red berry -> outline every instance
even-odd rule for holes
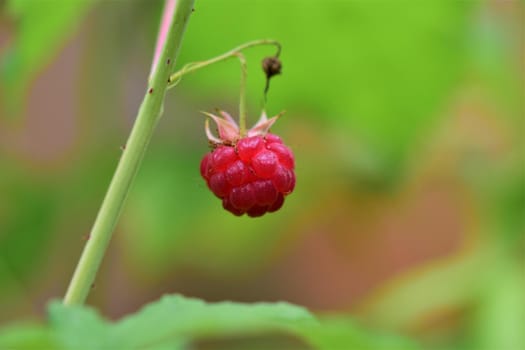
[[[250,163],[250,162],[254,155],[261,151],[264,147],[265,144],[262,138],[258,136],[252,137],[246,137],[241,139],[237,144],[237,150],[239,158],[246,163]]]
[[[272,177],[277,169],[278,163],[278,158],[274,152],[268,150],[264,150],[256,154],[252,159],[252,166],[257,176],[267,179]]]
[[[240,216],[244,214],[244,211],[238,209],[233,206],[232,205],[230,202],[228,197],[224,197],[226,198],[223,198],[223,208],[229,211],[233,214],[237,216]]]
[[[287,169],[280,165],[272,179],[273,184],[278,191],[285,194],[290,193],[293,189],[295,182],[293,171]]]
[[[267,212],[268,208],[265,206],[261,206],[255,205],[247,211],[247,215],[251,217],[258,217],[263,215]]]
[[[261,205],[270,205],[274,203],[277,198],[278,192],[271,180],[259,180],[252,183],[254,190],[256,198],[257,203]]]
[[[249,171],[246,165],[240,160],[237,160],[230,165],[229,165],[224,173],[227,180],[230,185],[234,186],[238,186],[245,183],[250,175]]]
[[[230,202],[232,206],[240,210],[247,210],[256,204],[256,200],[255,195],[253,188],[251,184],[246,184],[241,186],[232,188],[229,197]]]
[[[288,169],[294,169],[294,160],[293,155],[291,151],[288,147],[283,144],[279,143],[272,143],[267,146],[267,148],[276,154],[281,164]]]
[[[282,139],[279,136],[272,134],[269,133],[264,136],[266,137],[264,137],[267,143],[267,144],[276,143],[282,143]]]
[[[211,155],[211,166],[213,172],[220,172],[224,171],[227,166],[237,159],[237,155],[232,147],[222,146],[224,147],[218,147]]]
[[[214,194],[220,198],[222,198],[227,195],[230,191],[230,186],[228,182],[224,173],[219,172],[212,175],[209,179],[208,183],[210,188]]]
[[[284,202],[284,196],[281,194],[280,193],[276,201],[268,208],[268,212],[274,212],[280,209],[282,206]]]
[[[281,208],[284,202],[284,198],[293,191],[295,185],[294,158],[292,151],[284,145],[278,136],[268,133],[264,136],[260,135],[240,138],[235,144],[220,144],[214,150],[203,157],[200,168],[201,175],[206,181],[210,189],[217,197],[221,198],[225,209],[238,216],[245,214],[251,217],[259,217],[268,212],[274,212]]]
[[[211,153],[207,153],[203,158],[200,165],[200,172],[202,177],[206,179],[207,179],[210,169],[210,163]]]

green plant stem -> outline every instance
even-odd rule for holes
[[[182,76],[218,62],[223,61],[229,58],[234,57],[243,50],[249,48],[257,46],[266,45],[273,45],[277,47],[277,51],[276,56],[279,56],[281,50],[281,46],[279,42],[275,40],[267,39],[262,39],[253,41],[240,45],[225,53],[215,57],[208,60],[198,62],[194,62],[186,64],[183,68],[176,72],[171,75],[168,81],[168,89],[173,87],[178,84]]]
[[[240,62],[241,66],[241,74],[240,89],[239,112],[239,126],[240,136],[243,137],[246,133],[246,121],[247,117],[246,104],[246,92],[247,70],[247,65],[246,60],[243,54],[238,52],[234,55],[237,56]]]
[[[85,301],[93,283],[130,188],[162,110],[163,102],[167,86],[166,82],[170,76],[182,39],[186,25],[193,8],[194,0],[178,0],[167,37],[159,59],[152,74],[148,88],[125,148],[107,192],[97,216],[89,238],[73,276],[63,301],[65,305],[81,304]]]

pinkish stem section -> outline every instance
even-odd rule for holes
[[[155,48],[154,57],[150,73],[150,78],[153,73],[155,69],[159,59],[166,40],[169,29],[173,18],[174,12],[176,6],[177,0],[166,0],[163,12],[160,26]]]

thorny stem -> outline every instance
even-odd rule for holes
[[[275,55],[277,58],[280,54],[281,50],[281,46],[279,42],[275,40],[267,39],[262,39],[249,42],[238,46],[227,52],[215,57],[208,60],[190,63],[186,64],[183,68],[176,72],[171,75],[168,81],[168,89],[173,87],[178,84],[182,76],[218,62],[223,61],[229,58],[234,57],[239,53],[245,49],[257,46],[266,45],[273,45],[277,47],[277,51]]]
[[[239,112],[239,129],[241,137],[245,136],[246,132],[246,121],[247,117],[246,106],[246,92],[247,70],[247,65],[246,60],[243,54],[239,52],[235,53],[238,58],[240,62],[241,66],[241,74],[240,89]]]
[[[90,290],[108,245],[131,185],[142,159],[157,122],[162,112],[162,106],[167,86],[166,82],[170,75],[178,52],[180,47],[185,28],[193,8],[194,0],[170,0],[166,3],[176,2],[175,9],[171,18],[169,28],[159,57],[151,76],[148,88],[122,155],[98,214],[88,240],[69,286],[63,302],[67,305],[78,304],[83,304]]]

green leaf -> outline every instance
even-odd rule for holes
[[[49,63],[63,44],[75,31],[81,19],[96,0],[8,0],[7,5],[7,12],[15,21],[15,31],[13,40],[0,61],[0,100],[4,101],[7,115],[18,115],[20,111],[28,85],[32,79],[36,77],[39,71]]]
[[[294,327],[317,324],[316,319],[303,308],[286,303],[268,303],[246,304],[229,302],[211,303],[206,303],[201,300],[183,297],[178,295],[164,297],[151,305],[147,306],[136,314],[120,321],[115,327],[115,336],[124,341],[124,347],[138,347],[157,342],[161,339],[165,340],[178,337],[193,339],[206,336],[227,335],[243,333],[278,331],[293,331]]]
[[[55,336],[65,349],[89,350],[91,349],[114,348],[116,344],[112,342],[111,331],[111,325],[107,322],[94,310],[90,308],[79,306],[66,306],[58,301],[53,301],[49,307],[49,318],[51,330],[55,330]]]
[[[148,305],[136,313],[115,323],[104,320],[91,308],[83,306],[65,306],[57,301],[50,304],[49,311],[49,325],[40,327],[32,325],[7,328],[0,332],[0,347],[37,349],[40,344],[54,344],[47,348],[80,350],[85,349],[187,349],[189,344],[208,339],[234,339],[239,336],[247,336],[256,341],[256,336],[273,335],[284,335],[300,341],[304,344],[327,350],[352,348],[366,350],[411,350],[416,348],[412,342],[398,336],[378,334],[363,329],[347,318],[339,317],[328,318],[320,322],[304,308],[284,302],[251,304],[228,302],[208,303],[198,299],[188,298],[178,295],[168,295]]]

